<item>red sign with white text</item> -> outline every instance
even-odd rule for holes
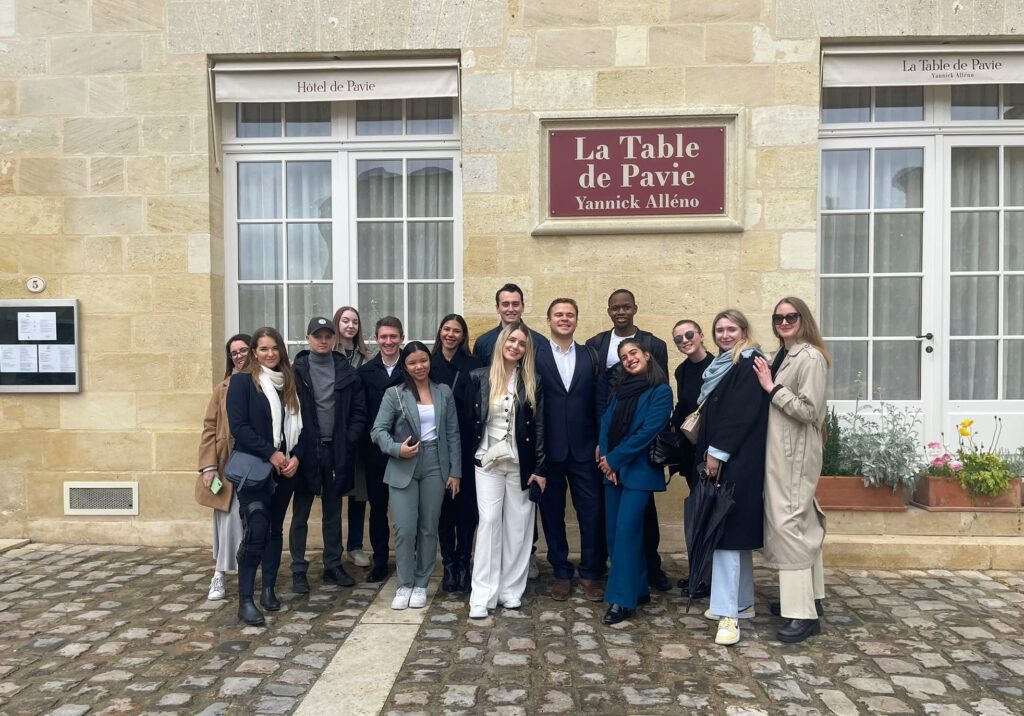
[[[583,130],[550,130],[549,135],[549,158],[550,218],[671,216],[678,215],[725,215],[725,127],[695,127]]]

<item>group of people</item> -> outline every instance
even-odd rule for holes
[[[538,512],[554,577],[550,597],[564,602],[577,587],[584,599],[608,603],[604,624],[629,619],[654,589],[671,589],[658,552],[660,539],[654,493],[666,490],[666,470],[649,459],[649,447],[668,425],[677,430],[694,411],[702,413],[697,440],[670,469],[694,484],[699,478],[733,486],[734,501],[709,574],[679,580],[685,596],[712,596],[707,617],[718,620],[717,643],[739,641],[738,619],[754,615],[751,550],[764,548],[766,564],[780,570],[780,640],[799,641],[818,632],[823,585],[821,561],[824,522],[813,496],[820,465],[827,353],[807,304],[795,297],[780,300],[771,318],[779,346],[770,363],[755,341],[746,318],[734,309],[719,313],[711,326],[717,357],[706,346],[700,324],[687,318],[674,325],[672,339],[685,358],[675,371],[676,401],[668,384],[667,343],[636,326],[637,302],[630,290],[616,289],[607,300],[612,327],[581,344],[575,340],[580,308],[573,298],[556,298],[548,305],[546,336],[526,326],[524,292],[511,282],[495,292],[499,324],[471,344],[466,321],[455,313],[442,318],[433,346],[405,339],[400,319],[387,315],[374,325],[377,355],[370,357],[362,338],[358,310],[343,306],[332,319],[314,317],[306,328],[309,346],[290,363],[283,339],[273,327],[231,337],[226,346],[226,374],[210,401],[199,457],[199,470],[207,484],[223,476],[232,449],[269,462],[272,476],[258,487],[241,486],[229,512],[214,513],[215,572],[209,598],[225,598],[224,572],[238,568],[239,618],[251,625],[265,621],[254,600],[256,571],[262,566],[261,608],[272,612],[281,606],[275,593],[287,507],[293,510],[289,539],[294,592],[308,593],[307,525],[312,503],[320,495],[323,509],[324,581],[347,587],[356,583],[342,565],[341,502],[348,495],[348,560],[369,569],[366,581],[385,581],[393,529],[396,569],[393,609],[423,608],[440,543],[443,591],[469,593],[469,618],[485,618],[494,608],[519,609],[536,550]],[[567,492],[571,492],[580,532],[580,563],[570,561],[565,519]],[[367,502],[372,557],[361,550]]]

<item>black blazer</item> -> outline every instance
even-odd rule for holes
[[[542,384],[538,381],[536,388],[536,411],[526,401],[525,388],[520,380],[517,389],[517,401],[515,415],[515,428],[516,444],[520,468],[521,486],[523,490],[527,490],[527,482],[533,473],[545,478],[547,474],[545,451],[544,416],[544,400]],[[473,386],[475,427],[474,454],[483,438],[488,417],[490,388],[489,379],[489,368],[478,368],[470,373]]]
[[[366,362],[357,369],[357,374],[362,383],[365,394],[366,416],[366,425],[372,426],[380,409],[384,394],[389,387],[404,384],[404,372],[400,361],[389,377],[379,352],[375,357]],[[376,465],[379,470],[383,471],[387,463],[387,456],[382,454],[379,449],[369,438],[368,431],[364,431],[360,441],[360,453],[367,459]]]
[[[545,340],[538,348],[536,356],[537,371],[544,390],[544,428],[545,454],[548,463],[577,462],[592,462],[594,457],[600,419],[595,407],[597,383],[596,356],[591,350],[581,344],[575,343],[575,367],[569,390],[563,384],[549,340]]]
[[[472,382],[470,376],[470,372],[481,367],[481,362],[477,357],[457,350],[450,362],[446,360],[440,350],[431,357],[430,379],[440,384],[445,384],[452,390],[458,419],[463,463],[462,479],[474,477],[474,457],[478,444],[474,439],[475,434],[474,397]]]
[[[481,362],[484,367],[488,367],[491,364],[497,338],[503,326],[499,322],[498,326],[480,335],[474,343],[473,353]],[[531,328],[530,331],[534,345],[535,351],[541,343],[547,340],[546,337]]]
[[[620,363],[616,363],[612,367],[604,369],[606,359],[610,345],[611,329],[591,337],[585,344],[596,350],[602,374],[597,386],[596,399],[598,415],[602,415],[607,407],[609,400],[611,388],[619,379],[623,371]],[[636,336],[668,377],[668,353],[666,343],[652,334],[637,328]]]
[[[333,467],[335,474],[335,482],[331,489],[332,494],[343,495],[354,488],[354,473],[346,469],[354,457],[354,450],[367,428],[366,413],[366,400],[361,380],[348,360],[340,354],[332,351],[335,372],[334,393],[334,409],[335,417],[332,437]],[[309,371],[309,350],[303,350],[296,357],[292,366],[297,379],[311,399],[301,402],[304,430],[308,430],[311,442],[318,440],[320,432],[312,382]],[[312,451],[310,457],[315,459],[306,460],[301,470],[302,480],[299,485],[304,491],[316,494],[321,494],[321,473],[318,462],[319,451]]]
[[[257,390],[250,373],[245,372],[233,374],[229,383],[226,404],[230,428],[235,448],[268,461],[277,449],[275,446],[278,441],[273,436],[272,416],[269,404],[265,396]],[[307,441],[311,431],[304,426],[292,455],[299,460],[300,466],[304,463],[308,448]],[[300,403],[304,404],[313,400],[304,391],[300,384],[296,386]],[[287,448],[282,444],[281,451],[287,455]]]

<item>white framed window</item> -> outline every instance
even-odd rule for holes
[[[225,302],[227,330],[249,332],[264,324],[279,328],[293,352],[305,345],[305,327],[311,316],[330,316],[343,304],[359,308],[364,337],[372,342],[374,322],[385,315],[397,315],[406,327],[406,340],[433,341],[441,317],[462,307],[461,159],[457,97],[427,97],[394,99],[320,102],[226,103],[221,106],[221,147],[224,156]]]

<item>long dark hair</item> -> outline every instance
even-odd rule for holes
[[[417,402],[419,402],[418,391],[415,380],[405,368],[405,362],[408,357],[414,353],[422,351],[430,357],[430,350],[423,342],[414,340],[409,342],[401,349],[399,361],[403,371],[404,377],[404,387],[411,392],[417,397]]]
[[[472,354],[469,348],[469,330],[464,317],[459,314],[453,313],[447,315],[440,321],[437,332],[432,352],[432,356],[442,352],[441,335],[441,330],[445,323],[452,321],[456,321],[460,325],[463,332],[463,337],[461,342],[456,351],[471,357]]]
[[[226,362],[226,367],[224,379],[228,378],[233,373],[234,365],[231,355],[231,344],[238,341],[243,341],[248,349],[253,338],[248,334],[236,334],[227,341],[225,346]],[[246,363],[252,358],[251,353]]]
[[[668,377],[659,364],[656,362],[648,349],[638,337],[631,337],[622,341],[617,348],[617,353],[621,359],[621,353],[623,349],[629,345],[635,345],[641,349],[647,356],[648,361],[645,376],[646,387],[651,387],[662,384],[668,384]],[[625,371],[625,366],[622,365],[623,374],[620,378],[618,385],[622,384],[628,375]]]

